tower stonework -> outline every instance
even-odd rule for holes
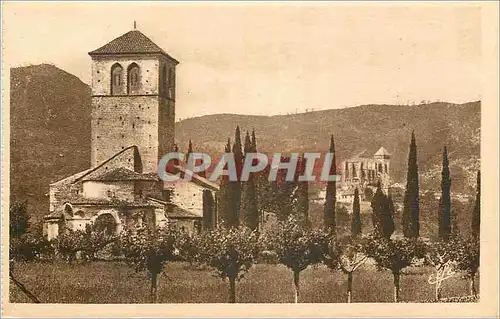
[[[89,53],[92,59],[91,163],[91,167],[96,167],[120,151],[134,145],[138,147],[144,173],[156,172],[159,159],[173,149],[174,142],[175,116],[175,71],[178,61],[170,56],[139,31],[133,30],[112,41],[100,48]]]

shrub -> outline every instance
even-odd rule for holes
[[[128,229],[122,233],[121,238],[122,250],[128,263],[134,266],[136,271],[147,270],[150,276],[151,284],[150,296],[153,303],[157,302],[157,281],[158,275],[162,272],[166,262],[180,259],[183,242],[182,238],[188,236],[171,224],[163,228],[152,228],[145,227]]]
[[[11,202],[9,209],[9,230],[10,238],[18,238],[25,234],[28,230],[29,226],[29,221],[30,217],[27,210],[27,202]]]
[[[435,300],[438,301],[441,299],[441,288],[442,282],[441,278],[448,275],[449,271],[452,271],[453,266],[454,247],[453,240],[438,240],[427,244],[425,258],[425,263],[433,266],[435,270],[435,274],[429,279],[429,283],[435,283]]]
[[[391,270],[393,275],[394,289],[394,302],[399,302],[400,284],[401,270],[415,263],[417,259],[425,257],[425,245],[419,238],[409,238],[393,239],[374,237],[366,239],[365,251],[366,255],[374,259],[376,263],[378,270],[382,270],[386,269]]]
[[[37,260],[47,258],[53,256],[54,250],[50,242],[45,239],[42,235],[35,233],[28,232],[19,237],[15,237],[10,239],[9,250],[10,258],[16,260],[30,261]]]
[[[257,233],[245,227],[233,227],[229,228],[219,227],[219,228],[203,233],[193,241],[197,249],[197,260],[202,263],[214,269],[219,277],[224,279],[228,277],[230,286],[229,289],[229,303],[235,303],[236,299],[235,285],[236,281],[242,279],[255,262],[259,252],[259,245]]]
[[[327,249],[328,234],[322,231],[312,230],[301,225],[294,216],[290,216],[287,221],[280,222],[276,228],[263,235],[261,238],[263,248],[276,252],[278,261],[293,271],[293,279],[295,294],[295,302],[298,303],[299,293],[299,280],[300,272],[306,269],[308,266],[320,263],[323,259],[324,254]]]
[[[85,230],[76,230],[66,229],[64,233],[58,236],[59,237],[55,240],[58,252],[61,257],[66,260],[72,262],[76,260],[79,253],[80,253],[80,258],[87,261],[92,261],[98,259],[98,253],[102,251],[106,247],[117,240],[118,236],[114,234],[111,234],[98,228],[94,224],[86,225]]]
[[[367,257],[364,253],[365,247],[365,240],[360,235],[356,236],[347,236],[338,241],[333,238],[330,239],[328,243],[328,248],[324,256],[323,263],[332,270],[340,270],[347,275],[347,302],[350,303],[352,299],[352,291],[353,273],[366,262]]]
[[[456,269],[464,273],[464,277],[469,280],[470,284],[469,290],[471,296],[477,296],[477,292],[475,288],[475,278],[479,268],[480,258],[480,244],[478,236],[462,237],[458,236],[454,238],[451,244],[453,245],[453,254],[452,258],[456,265]]]

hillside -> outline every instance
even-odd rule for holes
[[[440,181],[441,150],[444,144],[448,144],[452,173],[452,191],[469,191],[468,185],[475,186],[474,173],[479,166],[480,132],[480,101],[458,105],[439,103],[414,106],[368,105],[343,109],[319,111],[300,114],[273,116],[255,116],[219,114],[183,120],[176,124],[176,138],[182,152],[186,151],[189,138],[193,140],[195,151],[204,151],[216,156],[221,154],[228,137],[233,138],[236,125],[240,125],[243,133],[255,127],[259,151],[268,153],[279,152],[327,151],[329,134],[334,133],[339,161],[365,150],[365,156],[371,156],[381,145],[393,154],[392,165],[392,176],[397,181],[403,181],[405,177],[408,146],[411,129],[416,130],[418,153],[423,188],[438,188]],[[74,76],[52,65],[44,64],[11,69],[11,198],[16,201],[28,200],[30,211],[38,217],[48,213],[48,184],[90,167],[90,126],[91,94],[89,86]]]
[[[48,213],[48,184],[82,170],[90,166],[90,118],[91,94],[89,86],[76,77],[52,65],[43,64],[11,69],[10,114],[10,130],[11,164],[10,171],[11,199],[18,201],[28,200],[29,209],[36,216],[42,216]]]
[[[367,105],[349,108],[320,111],[299,114],[272,116],[251,116],[228,114],[210,115],[180,121],[176,127],[176,137],[182,151],[187,149],[188,140],[192,138],[196,151],[204,151],[218,156],[223,150],[228,137],[234,138],[234,129],[238,124],[243,132],[255,128],[259,152],[293,152],[316,151],[325,152],[328,148],[329,134],[334,133],[338,162],[363,151],[363,156],[371,156],[380,146],[384,146],[392,155],[391,168],[391,175],[395,181],[402,183],[405,179],[408,149],[411,130],[415,130],[417,141],[419,165],[422,178],[422,187],[434,189],[439,188],[442,147],[447,144],[452,172],[452,190],[458,192],[470,191],[469,186],[474,186],[475,170],[479,168],[480,145],[480,102],[473,102],[459,105],[439,102],[430,104],[411,106],[383,105]]]

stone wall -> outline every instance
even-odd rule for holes
[[[185,182],[181,180],[175,184],[167,185],[166,183],[166,188],[171,190],[171,195],[170,202],[176,205],[181,208],[191,212],[201,217],[203,216],[203,192],[204,188],[192,182]]]
[[[134,181],[83,181],[83,193],[84,197],[89,198],[110,199],[115,198],[124,201],[134,201],[135,199]]]

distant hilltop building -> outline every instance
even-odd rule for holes
[[[380,181],[384,192],[388,195],[388,189],[391,182],[390,173],[390,163],[391,155],[384,147],[380,147],[377,152],[374,153],[373,157],[361,157],[365,153],[364,151],[342,162],[340,167],[341,175],[340,187],[338,197],[341,202],[352,202],[354,190],[357,186],[362,197],[366,188],[371,188],[374,192],[376,184]]]
[[[342,174],[341,181],[346,184],[356,185],[375,184],[385,175],[389,175],[390,163],[390,154],[384,147],[380,147],[380,149],[374,154],[372,158],[368,158],[360,157],[364,152],[342,162],[341,167]]]
[[[392,191],[390,173],[390,163],[391,155],[384,147],[380,147],[378,151],[374,153],[373,157],[362,157],[364,151],[341,162],[339,169],[341,175],[341,179],[338,183],[336,198],[338,205],[347,208],[348,213],[352,213],[352,204],[354,200],[354,194],[355,188],[358,188],[361,201],[371,201],[372,197],[376,190],[377,184],[380,180],[383,192],[387,195]],[[320,203],[324,203],[324,199],[326,195],[326,188],[319,191],[316,201]]]
[[[154,43],[140,31],[134,29],[89,53],[92,60],[91,162],[91,168],[68,177],[50,185],[50,213],[44,219],[44,232],[50,240],[66,229],[84,229],[89,223],[102,223],[110,232],[119,232],[127,225],[146,225],[157,227],[169,222],[176,222],[192,231],[200,227],[204,209],[212,209],[215,217],[215,194],[219,186],[195,174],[191,182],[165,185],[157,176],[157,164],[161,157],[173,150],[175,135],[175,71],[179,62]],[[211,205],[204,205],[203,200],[211,200]]]

